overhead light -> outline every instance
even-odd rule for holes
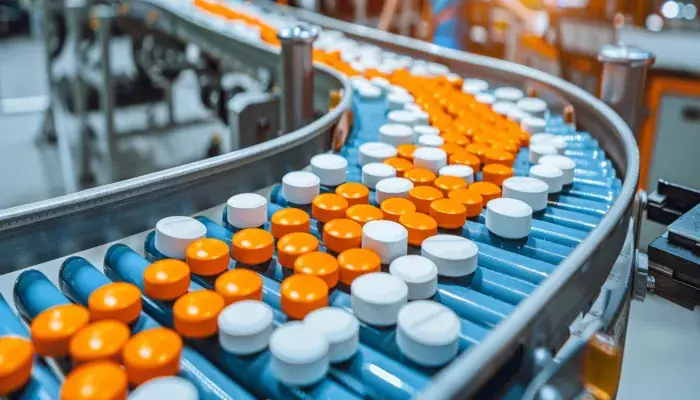
[[[651,14],[647,17],[646,22],[646,28],[650,31],[654,32],[658,32],[662,30],[663,28],[664,23],[663,19],[660,15],[656,14]]]
[[[675,1],[668,1],[662,5],[661,9],[661,13],[665,18],[669,19],[673,19],[678,17],[680,12],[680,8],[678,3]]]
[[[696,18],[697,14],[697,7],[693,4],[686,4],[684,8],[682,13],[683,17],[687,20],[693,20]]]

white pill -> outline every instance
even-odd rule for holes
[[[320,180],[321,185],[332,186],[337,186],[345,182],[347,177],[347,160],[343,157],[336,154],[319,154],[310,159],[311,170]]]
[[[368,100],[374,100],[379,99],[382,95],[381,89],[371,84],[360,86],[357,90],[358,95],[363,99]]]
[[[558,154],[564,154],[565,150],[566,150],[567,144],[566,140],[563,137],[556,136],[544,140],[540,143],[543,144],[550,145],[556,149]]]
[[[449,74],[450,72],[449,68],[445,65],[431,62],[427,65],[429,73],[434,76],[445,76]]]
[[[219,342],[223,350],[238,355],[250,355],[266,349],[273,331],[273,312],[270,306],[260,301],[254,300],[245,300],[228,305],[218,316],[219,336]]]
[[[439,137],[440,133],[439,129],[428,125],[420,125],[413,128],[415,134],[414,139],[416,143],[419,143],[421,137],[427,135],[435,136]]]
[[[314,197],[320,193],[320,178],[311,172],[303,171],[294,171],[284,175],[282,181],[282,195],[289,203],[302,205],[311,204]]]
[[[157,222],[155,232],[155,246],[158,251],[169,258],[184,260],[186,248],[193,242],[199,239],[206,237],[206,227],[199,221],[191,217],[179,216],[173,216],[161,219]]]
[[[522,90],[512,87],[502,87],[495,89],[493,93],[495,97],[499,100],[507,101],[512,102],[516,102],[524,97],[525,95]]]
[[[408,91],[408,90],[401,86],[395,85],[391,85],[389,89],[389,92],[392,93],[397,93],[404,94],[410,96],[410,94]],[[413,102],[413,99],[410,101]]]
[[[407,198],[409,190],[413,189],[413,184],[409,179],[394,177],[383,179],[376,183],[375,187],[377,203],[381,204],[384,200],[396,197]]]
[[[536,133],[531,135],[530,140],[530,145],[539,144],[544,144],[548,141],[556,137],[555,136],[555,135],[548,133]]]
[[[439,275],[450,277],[463,277],[471,274],[476,270],[478,261],[478,247],[470,240],[460,236],[440,234],[428,238],[424,240],[421,246],[421,255],[433,261],[437,266]]]
[[[493,103],[492,107],[493,111],[503,116],[507,116],[510,111],[516,108],[515,104],[511,102],[505,101],[498,101],[494,103]]]
[[[390,111],[396,110],[400,110],[404,108],[405,104],[409,103],[414,102],[414,98],[410,94],[396,91],[391,91],[387,96],[387,109]]]
[[[391,166],[387,164],[383,163],[370,163],[362,166],[362,173],[361,182],[366,186],[371,189],[375,189],[378,182],[382,180],[387,178],[391,178],[396,176],[396,170]]]
[[[359,146],[359,162],[361,167],[369,163],[376,162],[380,162],[380,163],[389,158],[396,157],[397,151],[395,147],[385,143],[377,142],[368,142]]]
[[[442,167],[439,171],[439,176],[453,176],[461,178],[465,180],[469,184],[474,183],[474,173],[473,169],[469,166],[463,165],[449,165]]]
[[[490,232],[498,236],[508,239],[519,239],[527,237],[531,231],[533,209],[526,203],[520,200],[511,198],[497,198],[488,202],[486,216],[486,225]]]
[[[423,147],[432,147],[436,148],[442,146],[444,143],[444,139],[437,135],[422,135],[418,137],[417,144]]]
[[[423,111],[421,107],[414,103],[406,103],[404,107],[405,110],[415,112],[421,112]]]
[[[389,271],[392,275],[401,279],[407,284],[408,290],[408,300],[418,300],[431,298],[437,292],[438,274],[438,269],[434,262],[425,257],[417,255],[407,255],[398,258],[391,262]]]
[[[329,343],[329,358],[331,363],[337,363],[346,361],[352,357],[357,351],[359,346],[359,324],[356,316],[342,309],[333,307],[324,307],[307,314],[303,321],[308,326],[323,334]]]
[[[547,155],[555,155],[559,153],[556,148],[548,144],[544,143],[539,143],[533,144],[531,143],[529,147],[529,162],[533,164],[537,164],[540,157]]]
[[[475,95],[488,90],[489,86],[488,82],[480,79],[465,79],[462,88],[462,92],[470,94]]]
[[[441,149],[433,147],[420,147],[414,151],[414,166],[427,169],[437,174],[441,168],[447,165],[447,155],[445,151]],[[422,136],[422,138],[435,138],[435,136]],[[442,139],[439,135],[437,138]]]
[[[128,398],[131,400],[150,400],[160,398],[171,400],[199,400],[198,390],[189,380],[175,376],[165,376],[152,379],[140,385],[132,391]]]
[[[361,247],[367,249],[374,251],[380,258],[382,264],[389,264],[397,258],[407,254],[408,238],[408,233],[405,227],[396,222],[385,220],[369,221],[363,226]]]
[[[503,197],[517,199],[526,203],[536,212],[540,211],[545,209],[547,205],[549,188],[548,184],[541,180],[531,177],[512,177],[505,180],[502,187],[503,193]]]
[[[228,223],[239,229],[254,228],[264,225],[267,220],[267,199],[263,196],[253,193],[245,193],[230,197],[227,202],[227,219]]]
[[[411,112],[415,115],[416,121],[413,126],[417,126],[426,125],[429,123],[429,115],[420,109],[420,107],[413,103],[411,103],[406,105],[404,109]]]
[[[273,373],[279,381],[287,385],[302,386],[312,385],[325,377],[329,368],[329,343],[325,336],[320,332],[298,321],[294,321],[285,324],[275,330],[270,338],[269,347],[272,355],[271,366]]]
[[[482,104],[489,105],[491,105],[495,103],[497,99],[496,98],[496,97],[491,94],[487,93],[479,93],[475,98],[476,101]]]
[[[409,144],[413,143],[414,134],[412,127],[405,124],[393,123],[382,125],[379,129],[379,140],[384,143],[397,147],[402,144]],[[398,111],[392,111],[390,114],[400,112]],[[402,111],[411,114],[413,114],[407,111]]]
[[[360,320],[371,325],[383,327],[395,325],[399,311],[407,302],[408,288],[404,281],[387,273],[381,272],[376,272],[363,275],[355,279],[351,286],[351,306],[356,317]]]
[[[530,176],[541,180],[549,186],[548,193],[560,193],[564,184],[564,176],[563,171],[553,164],[538,164],[531,167],[529,171]]]
[[[355,60],[350,63],[350,67],[354,70],[360,72],[364,72],[366,68],[363,64],[362,62]]]
[[[384,78],[380,77],[375,77],[370,80],[372,84],[382,90],[382,92],[386,93],[389,89],[391,85],[389,81]]]
[[[538,134],[546,129],[547,124],[545,120],[541,118],[530,117],[525,119],[521,121],[521,129],[522,129],[533,135]]]
[[[356,91],[360,90],[360,88],[364,87],[371,86],[371,83],[363,77],[357,76],[355,76],[350,78],[350,82],[354,90]]]
[[[397,331],[396,338],[398,347],[407,358],[421,365],[429,367],[435,367],[447,364],[457,355],[459,346],[459,338],[461,327],[459,318],[454,311],[443,305],[433,301],[419,300],[407,304],[399,311],[397,319]]]
[[[537,98],[529,97],[518,100],[516,104],[518,108],[526,113],[530,114],[537,117],[543,117],[547,110],[547,104],[544,100]]]
[[[412,127],[416,125],[418,121],[418,118],[416,114],[410,111],[403,109],[391,111],[387,114],[387,118],[390,124],[399,124],[406,125]]]
[[[516,107],[511,109],[507,112],[507,117],[511,120],[519,123],[523,120],[531,117],[531,115],[523,111]]]
[[[568,157],[560,155],[547,155],[539,158],[538,164],[553,165],[562,170],[563,174],[563,184],[566,185],[572,184],[574,180],[574,175],[576,164],[574,160]]]

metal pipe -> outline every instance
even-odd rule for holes
[[[41,140],[54,144],[57,140],[57,136],[55,126],[53,107],[53,91],[54,87],[53,70],[53,58],[51,53],[50,42],[52,39],[49,27],[52,22],[50,16],[51,9],[50,0],[42,0],[41,5],[41,9],[42,27],[39,28],[42,33],[44,54],[45,58],[45,65],[47,80],[47,105],[44,114],[44,118],[42,126]]]
[[[304,25],[299,25],[295,27],[281,30],[278,34],[281,45],[281,58],[280,71],[282,95],[282,133],[287,133],[303,127],[313,120],[314,116],[313,100],[314,88],[313,77],[314,79],[312,53],[313,43],[319,35],[317,29]]]
[[[114,118],[115,110],[115,95],[114,82],[111,70],[111,56],[110,49],[112,25],[112,21],[115,15],[114,11],[110,6],[102,5],[98,5],[94,7],[93,15],[96,19],[97,23],[97,35],[100,48],[101,58],[101,66],[102,88],[100,95],[100,102],[102,111],[104,115],[104,123],[108,157],[109,157],[107,170],[111,171],[113,167],[114,157],[114,153],[116,149],[116,135]]]

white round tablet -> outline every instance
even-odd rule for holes
[[[547,104],[544,100],[537,98],[531,97],[527,97],[517,101],[516,106],[521,110],[527,113],[537,117],[543,117],[547,110]]]
[[[539,158],[538,164],[553,165],[562,170],[563,174],[563,184],[568,185],[573,183],[576,164],[574,160],[568,157],[560,155],[547,155]]]
[[[169,258],[184,260],[186,248],[196,240],[206,237],[206,227],[199,221],[191,217],[179,216],[174,216],[161,219],[157,222],[155,230],[155,246],[158,251]]]
[[[389,89],[389,92],[392,93],[398,93],[410,96],[410,94],[408,91],[408,90],[401,86],[395,85],[391,85]],[[413,102],[413,99],[411,95],[411,102]],[[408,103],[409,102],[405,102],[404,104]]]
[[[319,381],[325,377],[329,368],[329,342],[323,334],[299,321],[294,321],[286,323],[274,331],[270,339],[269,346],[272,355],[271,368],[277,379],[284,384],[298,386],[309,386]]]
[[[228,223],[237,228],[241,229],[252,228],[256,228],[264,225],[267,220],[267,199],[263,196],[253,193],[245,193],[230,197],[227,202],[227,219]]]
[[[498,101],[494,103],[493,103],[492,107],[493,111],[503,116],[507,116],[510,111],[516,108],[515,104],[511,102],[505,101]]]
[[[494,104],[497,100],[496,97],[491,94],[487,93],[480,93],[476,95],[475,100],[481,104],[490,105]]]
[[[399,124],[406,125],[410,127],[415,126],[418,121],[418,117],[413,112],[403,109],[391,111],[387,114],[387,118],[390,124]]]
[[[563,171],[553,164],[538,164],[532,166],[529,171],[530,176],[543,181],[549,186],[549,193],[558,193],[562,190],[564,182],[564,176]]]
[[[529,162],[533,164],[537,164],[539,162],[539,158],[546,155],[554,155],[559,153],[556,148],[550,145],[545,143],[541,143],[533,144],[531,143],[529,147]]]
[[[407,255],[398,258],[391,262],[389,270],[390,274],[401,279],[407,284],[408,290],[408,300],[418,300],[431,298],[437,292],[438,276],[438,269],[434,262],[425,257],[417,255]]]
[[[293,204],[297,204],[302,205],[311,204],[314,197],[320,193],[320,178],[311,172],[303,171],[295,171],[284,174],[282,181],[282,196],[288,201]]]
[[[364,77],[358,76],[354,76],[349,79],[352,86],[355,91],[361,90],[359,89],[363,87],[371,86],[370,82],[365,79]]]
[[[465,180],[469,184],[474,183],[474,173],[473,169],[469,166],[463,165],[458,165],[448,165],[440,168],[439,172],[439,176],[453,176],[461,178]]]
[[[534,135],[545,131],[547,124],[545,120],[541,118],[530,117],[522,120],[521,123],[521,128],[534,136]]]
[[[429,123],[429,115],[420,109],[420,107],[414,104],[410,104],[406,106],[405,110],[412,112],[415,116],[416,118],[416,122],[413,126],[428,125]],[[416,107],[408,107],[412,105]]]
[[[363,275],[355,279],[351,285],[351,304],[353,312],[358,319],[368,324],[381,327],[395,325],[397,320],[399,310],[407,303],[408,287],[404,281],[387,273],[381,272],[376,272]]]
[[[413,128],[415,134],[414,139],[416,143],[419,143],[422,136],[434,136],[439,137],[440,133],[439,129],[428,125],[418,125]]]
[[[516,107],[511,109],[507,112],[507,117],[511,120],[519,123],[523,120],[531,117],[531,115],[523,111]]]
[[[511,198],[497,198],[488,202],[486,216],[486,225],[490,232],[498,236],[508,239],[519,239],[527,237],[531,231],[533,209],[526,203],[520,200]]]
[[[524,97],[525,95],[523,91],[517,88],[513,87],[500,87],[495,89],[493,93],[496,98],[500,100],[511,102],[516,102]]]
[[[423,366],[434,367],[446,364],[456,357],[458,352],[461,323],[456,313],[444,305],[429,300],[419,300],[407,304],[399,311],[397,319],[397,331],[396,338],[398,347],[407,358]]]
[[[441,146],[444,144],[444,140],[441,136],[437,135],[420,135],[417,140],[417,145],[425,147],[432,147],[436,148]]]
[[[407,254],[408,238],[408,233],[405,227],[396,222],[385,220],[368,221],[363,227],[362,232],[362,240],[361,244],[362,248],[368,249],[374,251],[380,258],[382,264],[389,264],[397,258]]]
[[[404,108],[405,104],[409,103],[414,102],[414,98],[406,92],[393,91],[393,87],[387,96],[387,109],[390,111],[396,110],[400,110]]]
[[[557,149],[557,154],[564,154],[565,151],[567,147],[567,143],[565,139],[563,137],[555,136],[554,137],[544,140],[540,143],[543,144],[549,145]]]
[[[540,211],[545,209],[547,205],[549,188],[548,184],[538,179],[531,177],[512,177],[505,180],[502,185],[503,197],[517,199],[526,203],[536,212]]]
[[[462,86],[462,92],[470,94],[475,95],[479,93],[484,92],[488,90],[489,86],[488,82],[480,79],[465,79]]]
[[[450,71],[448,67],[442,64],[432,62],[427,64],[428,71],[431,75],[436,76],[444,76],[449,75]]]
[[[450,277],[463,277],[471,274],[476,270],[478,261],[478,247],[470,240],[460,236],[440,234],[428,238],[424,240],[421,246],[421,255],[433,261],[437,266],[439,275]]]
[[[413,112],[423,112],[422,108],[415,103],[411,102],[413,103],[409,103],[405,104],[404,109],[405,110]]]
[[[447,153],[441,149],[433,147],[421,147],[416,149],[413,156],[414,158],[414,166],[427,169],[437,174],[441,168],[447,165]],[[429,135],[431,136],[422,136],[426,138],[432,138],[436,136]]]
[[[361,167],[369,163],[376,162],[380,162],[380,163],[389,158],[396,157],[397,151],[395,147],[385,143],[377,142],[368,142],[359,146],[359,162]]]
[[[383,179],[376,183],[375,187],[377,204],[381,204],[386,199],[397,197],[406,198],[408,197],[408,193],[414,186],[410,180],[403,178],[393,177],[395,178],[389,178]]]
[[[369,83],[365,85],[363,85],[356,89],[359,96],[363,99],[370,100],[374,100],[379,99],[382,95],[381,89]]]
[[[254,300],[244,300],[232,304],[224,308],[218,317],[219,335],[219,342],[223,350],[238,355],[250,355],[266,349],[273,331],[273,312],[270,306],[260,301]]]
[[[362,166],[362,173],[361,182],[366,186],[371,189],[375,189],[377,183],[383,179],[395,177],[396,175],[396,170],[391,166],[387,164],[383,163],[370,163]]]
[[[199,400],[199,395],[196,387],[187,379],[175,376],[164,376],[152,379],[140,385],[129,394],[129,400],[152,400],[157,398],[161,398],[171,400]]]
[[[555,138],[555,135],[548,133],[533,133],[530,138],[530,145],[539,144],[544,144],[549,140]]]
[[[380,126],[379,130],[379,141],[397,147],[402,144],[412,144],[414,136],[413,130],[410,125],[395,123],[391,123]],[[410,111],[392,111],[390,114],[402,112],[412,114]]]
[[[315,174],[320,180],[321,185],[332,186],[338,186],[346,181],[347,173],[347,160],[343,157],[336,154],[320,154],[311,158],[310,162],[311,168],[311,172]]]
[[[308,326],[323,334],[329,342],[329,358],[331,363],[338,363],[346,361],[352,357],[357,351],[359,346],[359,324],[356,316],[344,310],[334,307],[324,307],[307,314],[303,321]]]
[[[387,80],[385,78],[379,77],[375,77],[370,80],[372,84],[379,88],[385,93],[390,89],[391,83]]]

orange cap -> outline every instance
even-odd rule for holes
[[[76,333],[72,338],[69,345],[69,349],[70,355],[74,362],[79,363],[83,363],[102,360],[118,362],[120,361],[123,348],[131,335],[131,331],[127,325],[121,322],[114,320],[104,320],[89,324]]]
[[[317,238],[309,233],[301,232],[294,232],[286,235],[279,240],[277,244],[277,250],[278,260],[281,265],[286,268],[294,268],[294,263],[298,256],[315,251],[319,248],[319,242]]]
[[[416,212],[403,214],[399,219],[399,223],[407,229],[408,233],[408,244],[415,246],[420,246],[425,239],[437,234],[438,225],[434,218],[426,214]]]
[[[310,228],[310,216],[305,211],[295,208],[287,208],[276,211],[271,218],[271,232],[274,237],[278,239],[289,233],[296,232],[309,232]]]
[[[455,153],[466,152],[466,150],[461,146],[454,143],[446,143],[442,145],[441,144],[440,148],[445,151],[448,156],[448,157]]]
[[[434,182],[435,187],[440,190],[443,194],[443,196],[447,196],[450,191],[458,189],[463,189],[467,187],[467,182],[462,178],[454,176],[449,176],[447,175],[438,177]]]
[[[405,159],[411,162],[413,161],[413,155],[415,151],[418,147],[412,144],[402,144],[397,147],[397,153],[399,158]]]
[[[405,173],[404,177],[412,182],[416,186],[420,186],[422,185],[427,186],[431,185],[436,178],[436,174],[427,169],[421,168],[412,168]]]
[[[508,167],[512,166],[515,160],[513,154],[507,151],[492,148],[486,151],[484,157],[484,165],[496,164],[500,164]]]
[[[449,164],[453,164],[470,166],[474,171],[474,172],[478,172],[480,169],[480,159],[476,156],[466,151],[465,152],[461,152],[453,154],[449,156]]]
[[[66,378],[61,387],[60,396],[60,400],[126,400],[128,388],[127,374],[121,366],[114,362],[106,361],[97,361],[82,365],[73,370]]]
[[[461,148],[471,143],[468,137],[459,133],[449,132],[445,132],[440,135],[446,144],[453,144],[458,146]]]
[[[380,220],[384,218],[383,212],[378,208],[374,206],[367,204],[359,204],[352,206],[346,210],[346,217],[358,223],[362,226],[366,223],[375,220]]]
[[[520,130],[515,132],[515,134],[520,143],[519,142],[520,147],[525,147],[529,146],[530,139],[530,135],[529,133],[522,130]]]
[[[93,291],[88,298],[88,307],[93,321],[112,319],[128,324],[130,324],[139,318],[142,310],[141,293],[138,287],[132,284],[124,282],[113,282],[100,287]]]
[[[444,197],[443,193],[435,187],[429,186],[419,186],[412,188],[409,192],[408,197],[411,202],[416,206],[416,210],[421,213],[429,213],[430,203],[436,200]]]
[[[131,338],[125,345],[122,357],[123,364],[126,370],[129,382],[134,385],[138,385],[156,377],[176,375],[180,369],[180,359],[183,343],[181,337],[173,330],[166,328],[155,328],[142,331]]]
[[[294,270],[296,274],[314,275],[324,280],[329,288],[335,287],[339,278],[339,267],[337,259],[328,253],[316,251],[298,257],[294,263]]]
[[[367,187],[359,183],[349,182],[341,185],[336,188],[335,193],[345,198],[348,202],[349,206],[352,206],[358,204],[368,204],[370,191]]]
[[[512,167],[499,164],[489,164],[484,167],[483,172],[483,181],[490,182],[501,187],[504,180],[515,175]]]
[[[408,213],[416,212],[416,205],[409,200],[402,198],[390,198],[383,201],[381,205],[381,209],[383,212],[386,219],[391,221],[398,222],[401,215]]]
[[[454,200],[448,199],[440,199],[431,203],[430,210],[430,216],[434,218],[439,227],[446,229],[457,229],[463,227],[466,221],[466,207],[462,204]]]
[[[0,396],[5,396],[20,389],[27,383],[31,375],[33,365],[34,349],[30,341],[23,338],[11,336],[0,337]]]
[[[309,275],[293,275],[283,280],[280,288],[281,294],[281,308],[288,316],[294,319],[302,319],[309,313],[317,309],[328,306],[328,287],[325,281],[317,276]]]
[[[336,252],[341,252],[347,249],[361,246],[362,232],[362,226],[353,220],[344,218],[331,221],[323,226],[323,241],[327,248]]]
[[[228,245],[221,240],[208,238],[202,238],[191,243],[186,249],[186,261],[189,266],[192,273],[203,276],[212,276],[217,275],[228,269],[230,261],[230,250]]]
[[[225,306],[223,297],[215,291],[207,290],[198,290],[186,294],[178,299],[173,306],[173,316],[174,326],[178,333],[187,338],[204,338],[209,337],[217,333],[218,329],[218,316]]]
[[[486,143],[473,143],[465,147],[467,152],[478,157],[482,164],[485,160],[485,153],[491,147]]]
[[[345,251],[339,254],[338,261],[340,266],[339,279],[345,285],[350,286],[354,280],[360,276],[370,273],[376,272],[380,272],[381,268],[381,259],[376,253],[368,249],[358,248],[353,248]]]
[[[483,206],[483,198],[479,193],[469,189],[459,189],[452,191],[448,194],[448,198],[456,201],[462,204],[466,207],[466,214],[467,218],[476,217],[481,213]]]
[[[413,168],[413,164],[405,158],[393,157],[385,160],[384,163],[393,167],[396,171],[397,177],[404,177],[406,171]]]
[[[325,223],[338,218],[342,218],[345,216],[345,212],[349,205],[348,201],[343,197],[337,194],[329,193],[323,193],[323,194],[316,195],[312,201],[312,216],[320,222]]]
[[[143,274],[144,282],[144,291],[146,295],[152,298],[160,300],[172,300],[176,299],[188,291],[190,284],[190,270],[188,265],[183,261],[172,259],[164,259],[156,262],[147,267]]]
[[[223,298],[226,306],[239,301],[246,300],[257,300],[262,301],[262,291],[263,283],[262,279],[256,272],[246,269],[240,268],[225,272],[216,279],[214,287],[216,292],[220,294]]]
[[[509,135],[497,136],[497,140],[491,141],[491,148],[498,150],[506,151],[510,153],[514,156],[518,154],[518,145],[519,141],[511,136]]]
[[[232,238],[232,255],[235,260],[246,264],[253,265],[260,264],[268,261],[273,257],[274,251],[274,237],[268,232],[258,228],[244,229],[236,233]]]
[[[471,190],[481,195],[482,196],[484,205],[488,203],[491,199],[497,198],[501,196],[501,191],[500,187],[492,183],[488,182],[474,182],[470,187]]]
[[[70,304],[63,304],[51,308],[44,311],[34,318],[30,325],[31,334],[31,338],[37,353],[43,356],[54,357],[62,357],[68,355],[69,351],[69,342],[73,335],[89,323],[90,315],[88,310],[81,306]]]

